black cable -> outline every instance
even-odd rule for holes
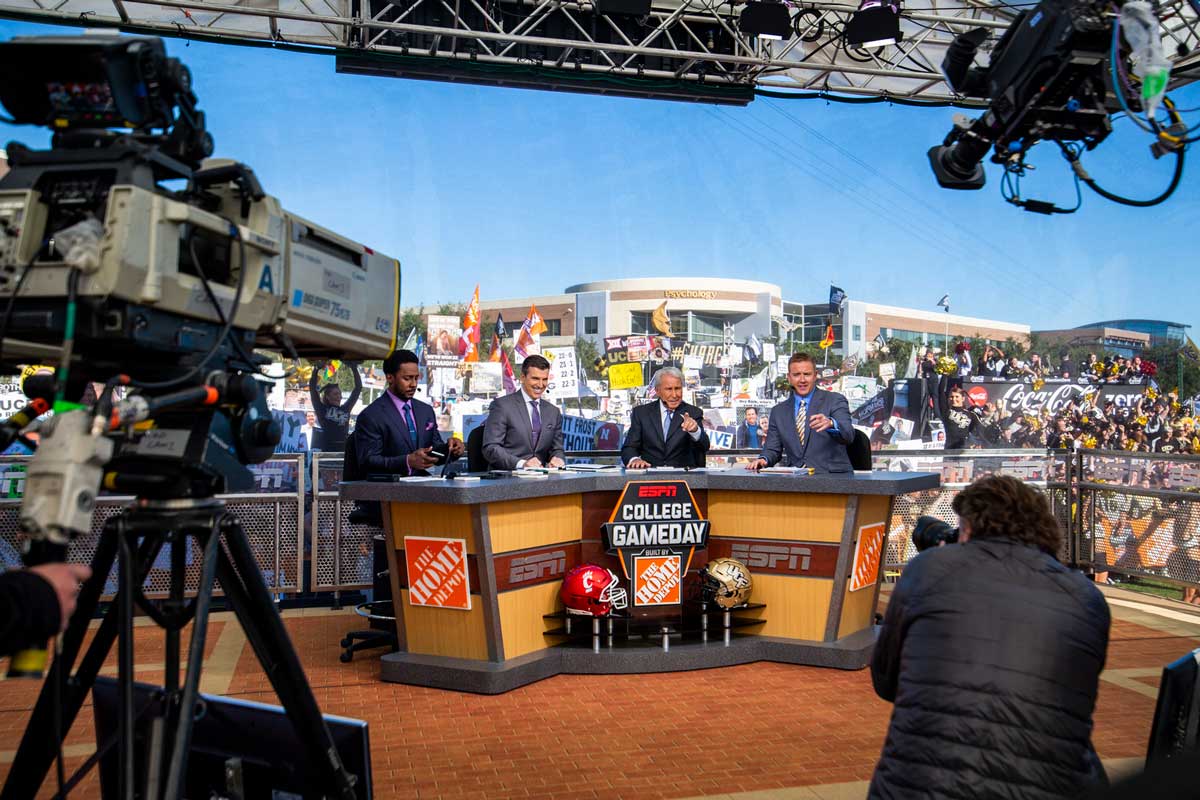
[[[1181,146],[1175,150],[1176,160],[1174,172],[1170,183],[1164,191],[1156,197],[1148,200],[1141,200],[1126,198],[1106,190],[1099,186],[1096,182],[1086,171],[1079,160],[1079,155],[1060,142],[1059,144],[1064,156],[1070,163],[1077,176],[1092,190],[1106,199],[1123,205],[1135,207],[1151,207],[1162,203],[1172,195],[1180,183],[1183,173],[1185,148]]]
[[[4,344],[10,325],[15,302],[33,265],[32,260],[25,265],[14,287],[8,301],[2,323],[0,323],[0,363],[3,359],[3,354]]]
[[[827,101],[854,104],[890,103],[898,105],[920,107],[950,107],[977,110],[989,106],[987,101],[968,102],[964,101],[925,101],[902,97],[886,95],[863,97],[851,97],[843,95],[831,94],[825,91],[809,92],[786,92],[755,88],[755,95],[759,96],[790,100],[799,100],[822,99]]]

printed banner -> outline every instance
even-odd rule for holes
[[[579,374],[576,351],[573,347],[544,348],[542,354],[551,363],[549,382],[545,392],[546,399],[555,402],[567,398],[574,398],[579,396]]]
[[[448,315],[426,315],[426,326],[428,334],[428,341],[425,353],[425,362],[428,367],[449,368],[456,367],[459,362],[458,343],[461,332],[459,317]]]
[[[562,418],[563,444],[565,452],[573,452],[589,450],[619,450],[623,432],[623,427],[615,423],[564,414]]]
[[[856,591],[873,585],[877,582],[886,531],[884,522],[860,527],[854,556],[853,569],[850,577],[849,590]]]
[[[467,567],[466,540],[460,539],[404,536],[404,545],[409,591],[409,604],[416,606],[426,606],[466,610],[471,610],[470,582]]]

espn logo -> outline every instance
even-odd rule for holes
[[[747,567],[784,572],[809,572],[812,556],[812,549],[806,546],[743,542],[734,542],[731,548],[731,557],[745,563]]]
[[[640,498],[657,498],[666,497],[673,498],[677,496],[677,486],[671,485],[648,485],[639,487],[637,496]]]
[[[566,571],[567,555],[565,550],[559,549],[551,551],[536,553],[521,557],[514,558],[510,564],[509,577],[509,584],[516,584],[539,580],[564,575]]]

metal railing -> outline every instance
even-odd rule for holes
[[[1147,576],[1182,585],[1200,585],[1200,457],[1105,451],[1015,450],[891,450],[874,452],[874,470],[931,471],[943,476],[940,488],[896,497],[889,526],[885,568],[893,576],[916,554],[909,538],[917,517],[928,514],[953,523],[953,497],[972,481],[989,474],[1009,474],[1045,490],[1065,534],[1060,560],[1086,568]],[[372,585],[372,536],[377,530],[349,522],[354,503],[340,499],[341,455],[318,453],[281,455],[255,467],[256,485],[254,492],[223,496],[230,510],[239,515],[272,594],[363,589]],[[0,566],[19,565],[18,516],[24,461],[21,457],[0,459]],[[99,500],[89,533],[71,544],[71,561],[90,562],[106,520],[123,509],[132,498],[105,495]],[[164,550],[146,581],[147,595],[160,596],[166,591],[168,555]],[[709,451],[708,467],[720,467],[751,459],[757,450]],[[568,452],[568,462],[616,463],[620,455],[614,451]],[[196,577],[189,568],[187,588],[194,591]],[[187,563],[197,563],[199,552],[192,552]],[[105,591],[117,586],[112,576]]]

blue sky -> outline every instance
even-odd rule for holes
[[[747,109],[339,75],[331,57],[167,40],[168,51],[188,64],[219,155],[252,165],[265,188],[287,208],[402,261],[405,305],[466,300],[478,281],[484,299],[555,293],[572,283],[609,278],[659,276],[750,277],[780,284],[787,300],[820,301],[832,281],[856,299],[929,309],[948,291],[956,313],[1057,328],[1117,317],[1156,317],[1200,326],[1195,300],[1200,284],[1189,228],[1200,216],[1200,195],[1190,165],[1174,198],[1154,209],[1115,206],[1084,189],[1084,207],[1075,215],[1046,218],[1003,203],[998,168],[988,164],[988,186],[980,192],[952,192],[936,187],[925,152],[945,136],[955,110],[757,99]],[[1083,162],[1108,190],[1135,197],[1156,196],[1169,180],[1172,163],[1150,158],[1148,136],[1119,120],[1114,134]],[[1033,151],[1036,173],[1022,183],[1023,196],[1074,205],[1070,170],[1052,144]],[[48,132],[0,124],[0,138],[44,146]],[[0,38],[75,30],[0,21]],[[1182,107],[1200,105],[1200,92],[1185,90],[1175,97]]]

